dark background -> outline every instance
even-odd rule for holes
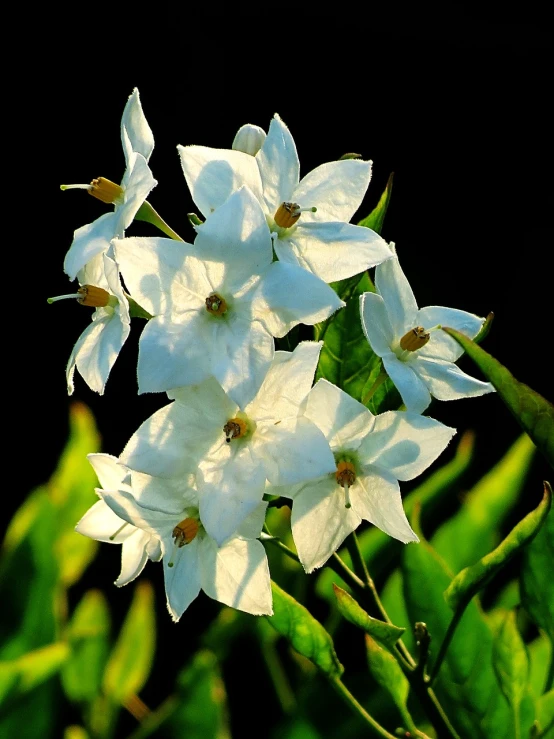
[[[267,129],[272,115],[278,111],[296,139],[302,174],[351,150],[373,160],[373,178],[358,219],[375,206],[391,171],[395,172],[393,195],[383,235],[396,242],[400,260],[420,305],[446,305],[485,315],[492,309],[497,317],[484,346],[523,381],[552,400],[552,193],[551,40],[543,19],[527,5],[525,13],[469,13],[456,3],[440,11],[406,10],[379,18],[367,4],[351,11],[343,3],[330,9],[280,6],[269,12],[239,4],[222,16],[194,8],[166,18],[161,32],[145,16],[142,29],[115,33],[107,7],[102,9],[94,41],[86,37],[87,19],[80,19],[72,34],[63,32],[62,17],[48,15],[49,33],[41,34],[41,17],[33,20],[33,35],[25,48],[30,70],[23,73],[14,59],[8,69],[10,139],[5,141],[10,183],[4,221],[9,270],[3,320],[9,332],[4,350],[5,416],[18,472],[5,493],[8,503],[5,521],[32,487],[48,479],[66,440],[69,402],[80,400],[94,410],[103,440],[102,450],[117,455],[137,426],[166,401],[162,394],[137,397],[135,371],[140,322],[134,322],[132,334],[113,369],[103,399],[89,390],[76,372],[76,393],[71,400],[66,395],[65,366],[74,343],[89,322],[91,313],[71,301],[47,306],[46,297],[72,291],[62,265],[75,229],[105,213],[104,206],[83,192],[60,192],[60,183],[87,182],[100,175],[119,182],[124,168],[119,125],[125,102],[136,85],[156,142],[150,165],[158,183],[148,200],[187,241],[194,237],[185,214],[194,209],[181,170],[175,145],[199,144],[228,149],[239,126],[249,121]],[[476,476],[489,468],[519,434],[519,426],[495,395],[449,403],[433,403],[431,415],[449,425],[477,431]],[[117,573],[119,553],[105,546],[102,569],[91,567],[90,583],[108,589],[114,607],[130,598],[110,586]],[[521,515],[536,505],[548,468],[540,458],[533,469]],[[191,623],[211,607],[204,596],[190,608]],[[480,375],[466,358],[460,365],[471,374]],[[155,234],[142,224],[127,233]]]

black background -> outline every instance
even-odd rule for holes
[[[497,317],[484,347],[509,367],[515,376],[552,400],[552,188],[550,38],[542,18],[528,5],[525,15],[469,13],[455,3],[440,11],[411,10],[377,16],[370,6],[332,8],[279,6],[267,11],[240,3],[225,14],[184,7],[158,27],[150,15],[140,18],[142,27],[115,31],[109,8],[98,9],[89,39],[88,19],[48,14],[33,20],[33,35],[25,42],[26,67],[19,66],[19,57],[9,60],[5,93],[9,104],[4,229],[8,269],[4,274],[6,343],[4,349],[5,430],[14,447],[5,462],[17,468],[5,492],[7,517],[32,487],[49,479],[66,437],[69,405],[74,399],[86,403],[95,413],[103,441],[102,450],[117,455],[139,424],[165,402],[162,394],[137,397],[135,371],[139,328],[136,324],[111,374],[104,398],[92,393],[76,373],[76,393],[70,400],[65,389],[65,365],[73,345],[91,317],[87,310],[70,301],[47,306],[46,297],[72,291],[62,266],[75,229],[105,213],[102,204],[80,191],[61,193],[59,183],[87,182],[100,175],[119,182],[125,168],[118,127],[127,96],[137,87],[156,142],[150,164],[158,185],[148,198],[154,207],[188,241],[194,237],[185,215],[194,208],[181,169],[175,145],[197,144],[229,148],[238,127],[248,121],[267,128],[273,114],[278,111],[296,139],[302,174],[351,150],[373,160],[373,178],[358,218],[365,216],[377,202],[390,172],[395,171],[393,195],[383,235],[396,243],[400,260],[420,305],[446,305],[485,315],[492,309]],[[487,470],[519,435],[519,427],[497,397],[493,396],[431,405],[431,415],[449,425],[477,431],[476,475]],[[129,598],[110,586],[117,573],[119,553],[106,546],[101,569],[90,573],[90,582],[107,590],[115,607]],[[540,458],[534,465],[521,514],[536,506],[548,468]],[[184,619],[196,619],[208,605],[194,603]],[[465,357],[461,368],[481,376]],[[143,225],[127,233],[156,233]]]

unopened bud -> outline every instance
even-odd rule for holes
[[[251,124],[244,124],[238,131],[235,137],[232,145],[232,149],[240,151],[255,156],[262,146],[266,138],[266,134],[264,130],[258,126]]]

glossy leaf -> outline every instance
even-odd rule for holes
[[[554,405],[538,393],[516,379],[506,367],[470,339],[461,333],[451,328],[444,328],[463,348],[497,390],[498,394],[524,430],[530,437],[551,465],[554,469]]]
[[[537,508],[522,519],[512,530],[500,545],[475,564],[461,571],[453,580],[445,593],[445,599],[453,610],[463,606],[487,584],[491,578],[501,570],[509,562],[511,558],[535,537],[544,523],[551,507],[552,493],[549,484],[545,483],[543,499]]]
[[[124,704],[129,698],[140,691],[148,678],[153,660],[155,648],[155,618],[152,586],[146,581],[141,581],[135,588],[134,597],[115,646],[109,658],[104,677],[103,686],[104,691],[114,703]]]
[[[526,435],[521,435],[502,458],[464,497],[460,510],[437,530],[431,541],[433,547],[446,561],[449,566],[455,573],[472,564],[492,550],[500,541],[500,527],[518,501],[535,452],[535,447]]]
[[[490,627],[476,603],[472,600],[466,609],[455,632],[435,684],[436,692],[447,714],[460,734],[475,739],[506,739],[502,728],[511,720],[510,711],[505,699],[499,690],[491,662],[493,637]],[[453,614],[442,596],[452,579],[446,564],[424,539],[419,544],[405,546],[403,550],[402,566],[405,600],[411,623],[421,621],[425,623],[431,636],[431,645],[429,653],[429,666],[431,670]],[[420,535],[417,524],[413,522],[416,532]]]
[[[392,193],[392,189],[394,173],[390,173],[385,189],[382,194],[378,203],[371,213],[365,218],[358,222],[358,225],[369,228],[381,235],[385,217],[389,206]]]
[[[520,706],[526,692],[529,672],[529,664],[526,649],[516,624],[516,612],[510,611],[494,641],[492,659],[493,667],[496,674],[501,691],[507,700],[513,712],[514,724],[518,725],[520,721]]]
[[[100,591],[93,590],[86,593],[76,608],[68,627],[67,636],[71,646],[72,653],[62,672],[62,683],[65,693],[70,700],[77,702],[90,702],[100,693],[103,675],[109,651],[110,614],[106,599]]]
[[[551,508],[541,529],[537,535],[524,551],[520,580],[522,601],[523,605],[537,625],[544,629],[547,634],[554,635],[554,580],[553,573],[554,551],[554,510]],[[554,644],[554,636],[550,636],[552,640]]]
[[[273,604],[274,610],[274,615],[265,617],[278,632],[288,640],[295,650],[315,664],[320,670],[332,678],[338,678],[343,673],[343,668],[339,661],[334,649],[332,638],[320,623],[310,614],[308,610],[272,581]]]
[[[333,585],[339,611],[344,618],[367,633],[367,634],[393,654],[394,648],[397,642],[402,636],[405,630],[372,617],[359,605],[355,599],[344,590],[336,585]]]

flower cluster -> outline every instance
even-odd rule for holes
[[[148,163],[155,143],[136,89],[125,108],[120,129],[127,168],[120,186],[103,178],[79,186],[115,209],[77,230],[65,259],[65,272],[80,285],[70,296],[95,309],[92,322],[77,340],[67,366],[68,391],[73,393],[75,368],[92,390],[103,393],[111,369],[130,332],[131,316],[148,318],[139,340],[138,392],[165,392],[171,401],[146,420],[132,436],[119,457],[96,453],[88,456],[99,480],[98,501],[79,522],[76,531],[98,540],[122,545],[122,567],[116,585],[124,585],[138,576],[148,560],[163,561],[168,610],[177,621],[201,589],[215,600],[253,614],[272,614],[270,574],[262,540],[267,501],[277,495],[292,501],[292,534],[299,558],[307,573],[322,566],[364,519],[402,542],[418,541],[403,512],[399,483],[421,474],[445,448],[456,431],[423,414],[433,397],[444,400],[491,392],[492,386],[463,374],[454,363],[462,351],[440,327],[447,324],[474,338],[484,320],[462,311],[438,307],[419,309],[393,248],[371,229],[349,223],[365,196],[371,176],[371,162],[353,158],[323,164],[301,179],[296,145],[286,124],[275,114],[267,133],[255,125],[242,126],[229,150],[197,146],[178,146],[184,177],[204,221],[197,219],[193,244],[176,237],[125,237],[125,231],[139,212],[151,207],[146,199],[156,184]],[[298,324],[310,326],[330,318],[345,305],[329,282],[360,275],[375,266],[376,292],[361,296],[360,318],[367,340],[400,393],[407,409],[373,415],[366,406],[323,378],[313,385],[323,342],[301,341],[292,352],[276,351],[275,342]]]

